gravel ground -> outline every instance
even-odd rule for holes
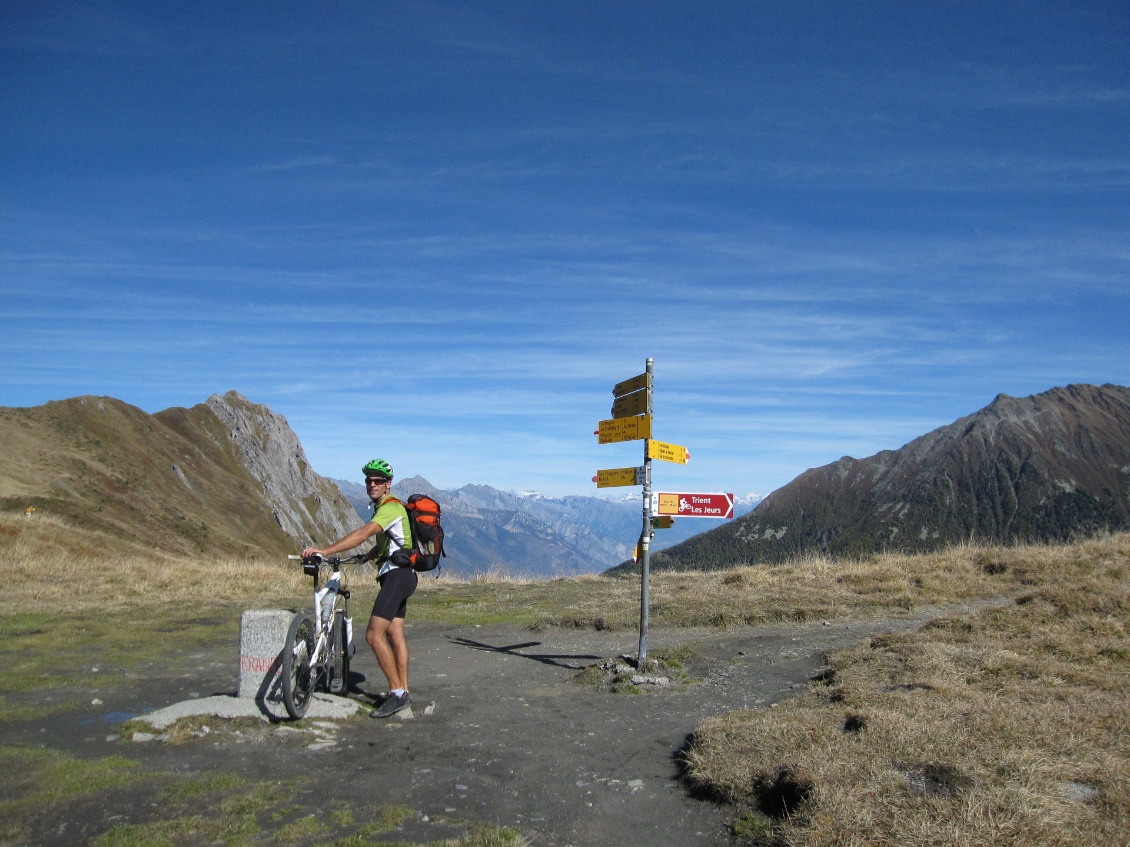
[[[680,780],[677,755],[701,719],[740,707],[767,708],[802,687],[822,668],[824,655],[881,632],[914,627],[944,610],[926,609],[897,620],[794,624],[735,630],[651,630],[649,655],[675,643],[692,645],[694,685],[633,695],[608,693],[574,682],[580,670],[614,656],[635,654],[639,635],[628,632],[409,624],[413,719],[370,720],[365,709],[353,718],[309,716],[298,724],[243,721],[238,734],[208,731],[184,744],[162,743],[157,729],[146,742],[121,740],[114,723],[189,700],[199,705],[214,695],[234,696],[238,682],[238,644],[172,656],[134,673],[129,682],[105,685],[92,672],[90,690],[71,693],[89,706],[1,727],[5,741],[51,746],[85,758],[119,754],[154,770],[179,774],[232,773],[259,780],[308,776],[311,785],[330,786],[335,801],[351,805],[396,804],[418,812],[395,837],[421,843],[439,837],[431,823],[448,819],[514,826],[538,847],[581,847],[730,844],[725,807],[690,796]],[[71,846],[122,821],[146,820],[161,812],[137,792],[81,804],[34,825],[34,844]],[[352,667],[356,699],[367,705],[386,683],[363,641]],[[317,803],[318,791],[297,795],[295,803]]]

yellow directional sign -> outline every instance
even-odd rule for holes
[[[644,414],[648,413],[648,390],[641,390],[634,393],[621,396],[615,399],[611,409],[612,418],[620,418]]]
[[[674,524],[674,518],[670,516],[656,516],[651,518],[651,525],[654,529],[669,528]]]
[[[644,470],[641,466],[615,469],[598,470],[597,475],[594,479],[598,488],[643,485]]]
[[[643,439],[649,439],[651,435],[651,427],[652,419],[650,415],[637,416],[600,421],[598,425],[598,443],[602,444]]]
[[[630,379],[617,384],[613,389],[613,396],[617,397],[651,387],[651,381],[648,374],[644,373]]]
[[[653,459],[657,459],[674,463],[685,464],[689,461],[689,451],[685,447],[658,441],[650,440],[647,443],[647,457]]]

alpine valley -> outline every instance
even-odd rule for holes
[[[329,543],[372,515],[360,484],[330,481],[313,471],[298,438],[282,415],[231,390],[190,408],[172,408],[152,414],[114,398],[85,396],[29,407],[0,409],[0,511],[64,523],[75,555],[94,548],[204,555],[285,556],[310,543]],[[430,493],[442,503],[448,554],[441,566],[452,573],[468,575],[496,568],[518,576],[552,576],[599,572],[629,558],[643,522],[639,488],[629,499],[613,500],[583,496],[554,499],[531,494],[511,494],[483,485],[469,485],[452,492],[440,492],[419,476],[398,481],[394,490],[403,500],[413,493]],[[676,543],[716,522],[699,520],[658,533],[657,542]]]
[[[429,494],[440,503],[449,552],[442,564],[459,572],[482,572],[494,569],[517,575],[547,577],[599,572],[630,558],[642,528],[642,499],[639,488],[623,498],[611,499],[589,496],[547,497],[533,492],[511,493],[483,485],[467,485],[452,491],[442,491],[419,476],[396,482],[392,493],[403,500],[415,493]],[[669,529],[656,530],[652,549],[663,549],[719,524],[717,520],[685,519]],[[372,516],[369,498],[360,483],[334,479],[362,519]],[[735,501],[735,515],[747,514],[762,498],[754,494]]]
[[[972,540],[1001,543],[1055,541],[1130,529],[1130,389],[1114,385],[1071,385],[1023,399],[1000,395],[988,407],[894,449],[861,460],[848,457],[804,473],[767,497],[738,498],[734,521],[678,519],[674,528],[655,531],[651,561],[654,568],[717,569],[758,562],[779,562],[813,553],[859,556],[890,550],[923,551]],[[110,549],[189,555],[284,556],[311,542],[329,543],[372,514],[360,482],[334,481],[316,474],[285,418],[231,390],[190,408],[173,408],[152,414],[110,397],[78,397],[25,408],[0,408],[0,512],[63,524],[70,554]],[[418,476],[398,480],[393,490],[400,498],[427,492],[441,503],[449,557],[441,563],[449,572],[467,575],[496,568],[517,576],[551,577],[631,568],[631,556],[644,519],[639,488],[620,498],[577,496],[553,498],[472,484],[444,492]]]

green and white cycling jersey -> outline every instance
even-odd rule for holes
[[[384,530],[375,537],[376,543],[371,554],[372,560],[381,562],[377,576],[382,576],[394,567],[388,560],[391,555],[401,548],[411,548],[413,544],[410,525],[406,509],[400,501],[390,494],[386,494],[378,503],[372,521]]]

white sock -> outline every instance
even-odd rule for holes
[[[390,691],[391,694],[397,697],[401,697],[406,693],[406,689],[400,688]]]

